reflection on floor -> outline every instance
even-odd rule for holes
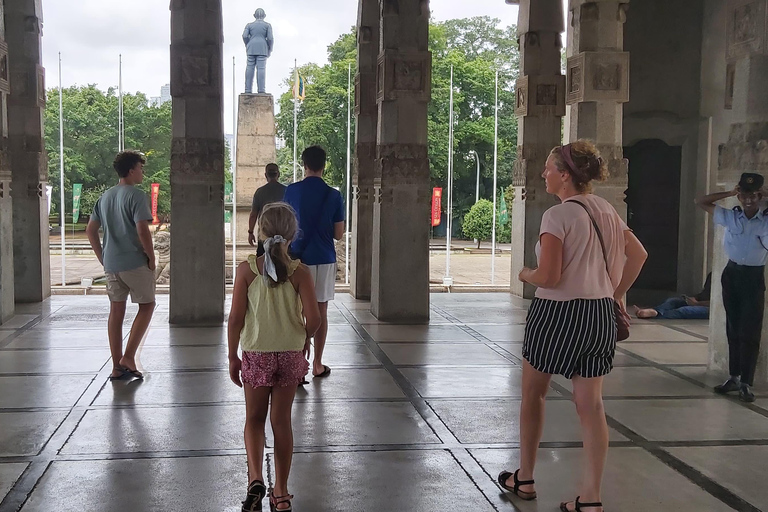
[[[575,497],[580,470],[579,427],[566,379],[554,378],[547,407],[547,421],[537,474],[539,502],[527,503],[509,499],[493,482],[501,469],[516,468],[524,303],[505,294],[433,295],[431,323],[428,327],[378,324],[366,304],[341,295],[331,306],[327,362],[334,370],[331,378],[313,382],[298,394],[294,417],[296,451],[290,485],[296,511],[555,511],[559,501]],[[244,409],[241,391],[227,380],[225,328],[169,328],[167,297],[161,298],[151,331],[139,355],[147,377],[143,383],[106,382],[110,367],[106,337],[107,299],[103,297],[55,297],[41,305],[22,306],[16,318],[0,328],[0,512],[85,511],[239,511],[246,483],[242,433]],[[605,509],[624,512],[768,510],[765,462],[768,458],[768,396],[763,389],[754,406],[714,395],[709,387],[721,377],[706,373],[706,323],[689,322],[647,322],[633,326],[631,339],[619,346],[615,368],[605,382],[606,406],[611,428],[611,447],[605,482]],[[272,455],[267,449],[267,467],[273,476]]]

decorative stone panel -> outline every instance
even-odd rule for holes
[[[222,85],[218,82],[221,76],[219,70],[221,66],[220,57],[220,51],[217,45],[197,46],[187,46],[176,44],[171,46],[171,93],[172,97],[191,96],[216,96],[220,94]]]
[[[753,55],[768,55],[768,0],[728,0],[726,19],[727,41],[727,60],[734,60]]]
[[[8,44],[0,39],[0,94],[9,94],[10,92],[9,72],[8,51]]]
[[[582,102],[603,101],[614,101],[624,103],[629,101],[629,52],[602,51],[598,52],[582,52],[568,59],[567,66],[567,86],[566,103],[570,105]]]
[[[431,95],[431,53],[420,51],[401,51],[386,49],[378,56],[377,97],[377,102],[396,100],[402,98],[412,98],[424,102],[429,102]]]
[[[520,116],[557,116],[561,117],[565,115],[565,89],[566,81],[564,76],[560,75],[549,76],[535,75],[529,75],[518,79],[516,83],[516,96],[515,115]]]
[[[724,102],[724,109],[731,110],[733,106],[733,102],[735,86],[735,69],[736,67],[734,62],[729,62],[726,67],[725,97]]]

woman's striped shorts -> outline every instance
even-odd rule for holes
[[[562,375],[569,379],[576,375],[586,378],[591,378],[605,375],[611,371],[616,347],[616,323],[613,298],[593,299],[576,299],[568,301],[559,301],[535,298],[532,303],[527,316],[523,349],[523,357],[537,370],[544,373]]]

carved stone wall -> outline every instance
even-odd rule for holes
[[[380,0],[380,35],[376,82],[378,112],[377,135],[377,148],[373,186],[373,220],[371,302],[372,313],[381,320],[405,323],[420,323],[429,321],[429,256],[428,252],[430,195],[429,163],[427,153],[427,107],[431,94],[431,55],[428,49],[429,8],[427,0]]]
[[[220,0],[172,0],[171,5],[171,93],[173,100],[173,134],[171,156],[171,266],[170,323],[184,325],[220,325],[224,317],[224,163],[224,143],[222,110],[223,92],[222,8]]]
[[[350,245],[350,293],[356,298],[366,300],[371,299],[372,250],[373,236],[373,188],[375,169],[378,114],[377,97],[377,78],[380,28],[379,23],[379,6],[377,0],[359,0],[358,11],[358,42],[357,73],[355,77],[355,141],[353,167],[351,235]]]
[[[561,0],[521,0],[520,4],[518,28],[520,49],[520,76],[516,85],[516,107],[515,112],[518,117],[518,151],[513,173],[513,184],[515,188],[515,198],[511,206],[512,230],[512,246],[511,273],[516,277],[523,266],[537,267],[535,246],[539,238],[539,230],[542,214],[556,202],[546,192],[541,174],[551,149],[561,143],[562,116],[566,113],[565,94],[566,80],[561,71],[560,51],[562,47],[560,33],[564,31],[562,4]],[[515,278],[510,282],[511,292],[519,296],[532,297],[535,288],[521,283]]]
[[[17,302],[39,302],[50,296],[51,290],[47,199],[46,195],[47,175],[47,157],[44,146],[43,118],[45,105],[45,73],[42,67],[42,15],[40,3],[33,0],[20,0],[13,2],[5,2],[6,40],[8,44],[7,65],[0,54],[0,77],[6,72],[10,91],[8,98],[8,152],[12,177],[13,218],[14,230],[13,239],[15,284],[15,298]]]
[[[10,156],[8,152],[8,132],[7,103],[10,90],[8,60],[8,46],[5,40],[5,20],[3,2],[0,0],[0,325],[14,315],[15,307],[13,243],[13,214],[11,192],[11,175]]]

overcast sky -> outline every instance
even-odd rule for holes
[[[169,0],[132,0],[128,2],[109,0],[43,0],[44,18],[43,48],[48,87],[58,87],[58,52],[62,54],[63,67],[62,78],[63,86],[93,84],[104,89],[118,84],[118,54],[123,55],[123,87],[128,92],[142,91],[149,96],[160,96],[160,86],[170,82],[169,62],[170,22]],[[281,82],[291,71],[295,58],[301,64],[309,62],[325,63],[327,46],[356,23],[358,0],[224,0],[225,108],[225,131],[232,133],[232,58],[236,57],[236,85],[238,94],[244,91],[245,51],[241,37],[244,26],[252,20],[256,7],[263,7],[274,30],[275,46],[267,68],[267,91],[277,96],[282,92]],[[439,21],[456,18],[485,15],[499,18],[504,26],[517,22],[517,7],[506,5],[503,0],[431,0],[432,18]]]

